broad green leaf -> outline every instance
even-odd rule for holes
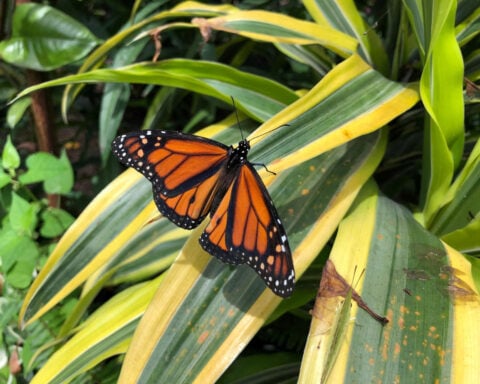
[[[2,244],[1,261],[2,273],[5,273],[6,282],[16,289],[24,289],[29,286],[33,277],[33,273],[37,260],[39,252],[36,243],[28,236],[12,230],[4,230],[0,232],[0,243]]]
[[[333,262],[328,259],[322,271],[322,278],[319,290],[316,297],[315,304],[311,312],[312,316],[310,332],[303,355],[302,368],[298,380],[301,384],[315,381],[324,383],[328,380],[341,348],[350,322],[350,309],[352,304],[353,288],[350,284],[346,283],[343,278],[339,275],[334,266]]]
[[[0,168],[0,189],[7,185],[11,183],[12,180],[10,176],[3,171],[4,170]]]
[[[14,192],[12,192],[11,204],[8,216],[9,220],[10,226],[13,230],[20,234],[25,234],[29,236],[33,236],[33,233],[37,225],[38,221],[37,214],[40,208],[38,203],[31,203],[24,199]]]
[[[171,264],[188,237],[189,233],[172,225],[168,220],[164,219],[147,225],[132,238],[119,253],[116,261],[118,266],[110,278],[109,284],[113,285],[117,285],[121,283],[140,281],[150,276],[154,276],[160,272],[166,270]],[[159,233],[163,233],[167,236],[159,236]],[[87,280],[86,287],[90,284]],[[97,278],[94,274],[93,278]]]
[[[416,382],[420,371],[425,382],[445,381],[470,382],[477,375],[470,351],[477,346],[478,335],[465,336],[465,331],[473,329],[471,324],[480,314],[479,297],[472,280],[469,263],[458,253],[444,245],[416,222],[408,211],[379,194],[374,186],[370,185],[359,195],[352,211],[341,223],[330,258],[339,274],[347,281],[351,281],[354,271],[365,269],[362,286],[357,288],[365,303],[374,311],[387,316],[389,323],[383,326],[355,304],[351,311],[351,321],[340,325],[347,328],[345,337],[335,341],[341,343],[341,349],[329,378],[329,382],[371,382],[377,380],[390,383],[395,377],[407,382]],[[319,366],[302,364],[302,383],[318,382],[327,366],[328,356],[333,350],[321,350],[324,344],[328,345],[336,326],[338,305],[345,298],[335,290],[335,283],[332,279],[328,285],[324,285],[324,294],[322,304],[314,315],[310,336],[320,348],[307,348],[303,358],[318,362]],[[327,355],[320,360],[321,352]],[[417,344],[415,340],[426,340]]]
[[[11,136],[8,136],[2,151],[2,167],[7,170],[9,170],[11,175],[20,165],[20,157],[18,153],[11,140]]]
[[[103,163],[105,163],[111,153],[110,146],[111,141],[113,140],[123,119],[125,109],[127,106],[130,96],[130,85],[125,83],[107,83],[105,86],[104,93],[102,99],[102,105],[100,111],[100,116],[99,120],[100,126],[99,145]]]
[[[60,159],[46,152],[39,152],[31,155],[26,159],[26,164],[28,168],[27,172],[19,176],[19,181],[25,184],[29,184],[39,182],[43,182],[45,191],[48,193],[59,194],[65,194],[71,191],[74,182],[73,173],[73,169],[65,152],[62,152]]]
[[[52,238],[59,236],[64,233],[67,228],[75,221],[74,217],[64,210],[58,208],[50,207],[41,213],[42,223],[40,229],[40,233],[43,237]]]
[[[466,256],[466,259],[470,262],[471,266],[472,276],[477,288],[477,292],[480,292],[480,259],[476,257]]]
[[[277,43],[276,46],[280,51],[289,57],[301,63],[304,63],[312,68],[322,77],[333,67],[336,65],[332,58],[326,54],[321,50],[314,46],[304,46],[289,44]]]
[[[410,24],[417,42],[417,47],[421,56],[424,60],[426,53],[426,41],[425,32],[426,26],[424,18],[425,17],[422,6],[422,2],[418,0],[403,0],[404,6],[410,21]]]
[[[7,62],[20,66],[41,71],[51,70],[78,60],[87,54],[99,41],[89,30],[72,18],[58,10],[47,5],[29,3],[16,6],[13,19],[12,36],[8,39],[0,42],[0,57]]]

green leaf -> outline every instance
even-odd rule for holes
[[[480,8],[478,3],[474,1],[459,1],[456,17],[457,27],[456,25],[457,39],[462,47],[477,36],[480,32],[479,26],[480,18]]]
[[[104,165],[110,153],[110,144],[114,138],[123,119],[124,112],[130,98],[130,85],[125,83],[106,83],[103,94],[100,112],[99,123],[99,145]],[[113,60],[112,67],[119,67],[132,62],[144,48],[148,40],[143,40],[134,42],[120,49]]]
[[[7,122],[10,128],[14,128],[19,121],[20,121],[31,104],[31,97],[27,97],[17,101],[11,105],[8,109],[7,116]]]
[[[46,5],[29,3],[16,6],[13,18],[12,36],[7,40],[0,42],[0,57],[7,62],[35,70],[51,70],[73,62],[82,58],[100,42],[87,28],[59,10]]]
[[[205,61],[178,59],[172,59],[154,63],[139,63],[115,69],[99,69],[84,73],[67,76],[30,87],[22,91],[17,97],[21,97],[35,90],[52,86],[84,82],[124,82],[161,85],[175,87],[218,98],[229,105],[231,104],[231,96],[235,98],[237,108],[258,121],[264,121],[298,98],[292,90],[279,83],[263,77],[244,72],[223,64]]]
[[[448,0],[437,4],[426,2],[421,10],[416,8],[411,9],[411,20],[417,22],[422,20],[424,33],[423,40],[425,55],[424,59],[425,63],[420,82],[420,92],[423,104],[428,113],[425,124],[425,148],[423,160],[422,192],[421,201],[424,217],[424,222],[429,226],[438,210],[443,204],[443,200],[451,182],[455,168],[459,165],[462,158],[464,139],[463,61],[462,55],[456,38],[455,27],[455,19],[456,1]]]
[[[94,257],[101,254],[100,250],[108,247],[116,236],[121,232],[125,239],[129,239],[144,224],[154,208],[152,203],[148,204],[151,197],[151,187],[148,182],[139,176],[133,183],[125,179],[114,188],[107,190],[99,194],[93,202],[85,209],[80,217],[69,229],[67,233],[76,238],[72,241],[65,242],[65,234],[61,239],[50,258],[53,262],[48,261],[41,271],[47,272],[52,285],[45,290],[45,286],[42,282],[42,287],[31,297],[26,300],[32,299],[37,303],[33,306],[45,304],[58,292],[59,285],[63,287],[68,280],[74,287],[78,286],[101,268],[105,260],[100,263]],[[62,261],[70,268],[58,268],[55,255],[62,256]],[[139,210],[146,211],[145,216],[138,220]],[[39,308],[37,307],[27,310],[29,316]],[[123,188],[131,190],[131,194],[124,194]],[[114,247],[110,247],[113,254],[118,250]],[[32,288],[41,280],[37,278]],[[104,253],[102,257],[113,257]]]
[[[6,276],[6,281],[15,288],[23,289],[28,287],[33,277],[33,273],[39,253],[36,243],[30,238],[24,235],[19,235],[16,231],[10,230],[5,230],[0,233],[0,242],[2,245],[1,259],[2,263],[2,269]]]
[[[2,296],[0,299],[0,312],[3,316],[0,316],[0,329],[5,329],[6,325],[7,327],[11,321],[17,318],[17,316],[19,309],[19,302]],[[4,341],[2,335],[0,335],[0,342]],[[1,352],[1,347],[0,350]],[[0,359],[1,361],[1,356]]]
[[[7,185],[11,182],[11,177],[7,174],[0,168],[0,189]]]
[[[29,156],[26,161],[28,171],[19,177],[19,181],[25,184],[40,182],[44,181],[44,188],[47,193],[58,194],[65,194],[71,191],[73,186],[74,178],[72,167],[65,152],[62,153],[59,159],[49,153],[39,152]]]
[[[61,235],[73,222],[75,218],[67,212],[61,209],[55,208],[49,208],[41,213],[41,218],[43,222],[40,230],[40,234],[44,237],[52,238]]]
[[[37,224],[37,214],[39,210],[39,205],[35,203],[30,203],[12,191],[12,200],[9,215],[9,221],[12,229],[19,233],[24,233],[32,236]]]
[[[113,297],[94,312],[79,328],[74,336],[57,351],[53,355],[32,380],[32,384],[39,383],[65,383],[92,366],[92,361],[97,362],[112,356],[125,352],[134,330],[140,318],[163,278],[161,276],[151,281],[128,288]]]
[[[451,186],[447,194],[444,198],[444,206],[435,218],[430,229],[434,234],[442,235],[461,228],[469,223],[472,218],[480,212],[480,205],[477,196],[480,189],[480,140],[478,140],[471,152],[462,170],[457,176],[455,181]]]
[[[369,63],[383,73],[387,73],[388,67],[388,59],[380,38],[374,28],[369,28],[366,22],[364,21],[353,0],[334,1],[326,0],[303,0],[304,5],[317,23],[322,26],[328,26],[342,32],[355,38],[359,45],[358,50],[359,54]]]
[[[328,280],[322,277],[321,288],[313,312],[314,317],[302,364],[301,383],[320,382],[322,371],[329,368],[328,363],[337,348],[327,348],[329,340],[334,339],[336,325],[347,327],[345,337],[333,340],[342,344],[331,373],[329,383],[370,383],[379,379],[383,382],[392,382],[394,377],[402,378],[402,382],[416,382],[420,372],[426,383],[450,381],[453,376],[456,382],[470,382],[477,369],[471,366],[471,352],[478,342],[478,336],[470,329],[479,317],[478,295],[470,275],[470,265],[459,253],[443,245],[439,239],[420,226],[409,211],[380,194],[373,182],[364,186],[350,212],[340,224],[329,262],[334,263],[337,273],[346,281],[351,281],[355,272],[366,270],[357,288],[363,300],[362,308],[356,305],[349,307],[352,321],[347,324],[338,315],[339,305],[348,294],[339,283],[339,278],[332,274]],[[387,317],[389,322],[383,325],[366,312],[367,308]],[[471,331],[473,337],[464,336]]]
[[[10,136],[8,136],[2,153],[2,162],[3,168],[9,170],[11,173],[20,166],[20,157],[16,149],[13,145]]]

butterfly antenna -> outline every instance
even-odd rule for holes
[[[237,122],[237,124],[239,128],[241,135],[242,140],[244,140],[244,137],[242,127],[241,127],[238,113],[238,109],[236,107],[235,101],[232,95],[231,97],[232,103],[236,118]]]
[[[251,141],[252,141],[272,132],[281,128],[291,126],[288,124],[283,124],[266,132],[264,132],[252,138]]]
[[[233,96],[230,96],[232,101],[233,109],[234,109],[238,127],[239,127],[242,139],[243,140],[244,138],[243,131],[241,126],[239,117],[238,112],[235,101]],[[290,126],[289,124],[283,124],[273,129],[266,132],[264,132],[252,138],[251,140],[254,140],[260,137],[270,133],[274,131],[283,127]]]

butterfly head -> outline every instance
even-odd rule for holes
[[[248,140],[244,139],[240,141],[236,147],[231,147],[230,152],[229,159],[228,168],[237,167],[246,163],[247,161],[247,156],[250,149],[250,144]]]

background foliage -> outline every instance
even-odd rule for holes
[[[352,382],[351,371],[360,382],[405,380],[474,382],[478,371],[479,267],[479,178],[478,29],[480,9],[475,1],[309,1],[176,2],[172,1],[126,2],[88,1],[44,3],[1,3],[0,96],[5,106],[2,114],[0,188],[0,263],[1,313],[0,382],[158,382],[312,381]],[[198,249],[199,231],[186,232],[157,216],[148,183],[131,170],[117,177],[121,169],[110,153],[110,142],[118,133],[150,128],[195,132],[231,144],[242,138],[229,101],[234,96],[243,133],[271,132],[252,141],[251,161],[266,163],[278,176],[263,175],[288,232],[299,280],[293,297],[280,303],[248,269],[226,267]],[[390,320],[385,327],[357,306],[369,307]],[[359,303],[357,291],[367,305]]]

